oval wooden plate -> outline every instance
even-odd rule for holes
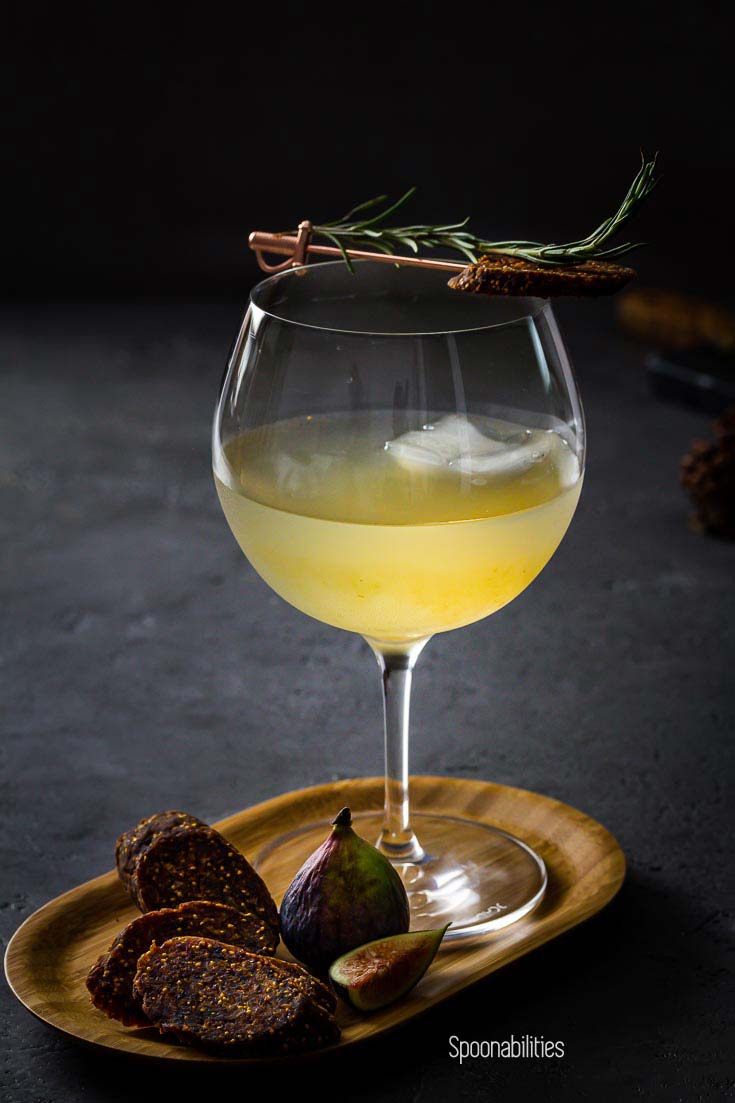
[[[539,946],[593,915],[612,899],[625,877],[625,858],[614,837],[598,823],[567,804],[527,791],[476,780],[418,777],[411,780],[411,798],[416,810],[464,817],[491,824],[519,837],[540,853],[547,865],[550,882],[544,899],[532,913],[507,928],[475,940],[451,943],[442,949],[429,972],[406,998],[378,1013],[363,1017],[341,1005],[338,1016],[344,1033],[337,1049],[380,1035]],[[133,1055],[178,1061],[237,1062],[164,1042],[154,1029],[129,1029],[106,1017],[91,1006],[84,982],[88,970],[122,926],[139,914],[126,896],[114,872],[106,873],[52,900],[28,918],[13,936],[5,956],[6,977],[17,998],[38,1018],[79,1040]],[[378,809],[382,801],[382,778],[341,781],[287,793],[230,817],[214,825],[250,858],[260,853],[273,838],[316,821],[331,819],[339,808],[348,805],[356,812]],[[279,902],[293,870],[278,872],[269,864],[269,887]],[[237,1063],[263,1063],[250,1057]]]

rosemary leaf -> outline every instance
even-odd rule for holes
[[[416,191],[415,187],[410,188],[397,200],[371,217],[351,222],[356,214],[372,210],[386,202],[386,196],[377,196],[355,206],[340,219],[313,227],[313,233],[334,243],[339,249],[350,270],[354,270],[346,250],[352,247],[359,248],[366,244],[386,255],[405,249],[417,254],[420,249],[442,248],[460,253],[474,263],[478,255],[491,253],[521,258],[537,264],[570,266],[597,258],[622,256],[641,246],[639,242],[608,246],[608,242],[633,216],[658,183],[655,173],[658,153],[651,160],[642,155],[642,163],[617,210],[587,236],[564,244],[545,244],[529,240],[488,241],[467,230],[469,217],[457,222],[429,225],[417,224],[400,227],[386,227],[385,220],[408,203]]]

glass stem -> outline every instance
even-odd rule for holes
[[[385,746],[385,791],[384,820],[378,847],[393,863],[420,862],[424,857],[424,852],[411,827],[409,803],[409,725],[412,672],[416,661],[428,638],[402,648],[372,640],[367,640],[378,660],[382,676]]]

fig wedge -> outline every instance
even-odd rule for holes
[[[424,930],[400,934],[372,941],[345,954],[336,960],[329,969],[329,978],[336,993],[357,1010],[366,1012],[378,1010],[398,1000],[410,991],[424,975],[432,962],[449,925],[437,930]]]

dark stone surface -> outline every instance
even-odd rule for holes
[[[610,303],[565,306],[561,314],[584,393],[591,451],[582,503],[565,543],[540,579],[510,607],[481,624],[432,641],[415,676],[413,771],[487,778],[540,790],[588,811],[614,832],[629,858],[629,877],[618,898],[601,916],[383,1041],[334,1062],[272,1073],[142,1067],[78,1046],[30,1017],[3,986],[2,1096],[5,1103],[175,1097],[191,1091],[296,1094],[306,1081],[356,1099],[710,1100],[733,1097],[731,976],[733,715],[732,694],[734,547],[691,532],[677,477],[678,458],[706,419],[647,397],[639,349],[624,344],[612,329]],[[3,939],[43,901],[110,867],[112,840],[141,815],[172,806],[212,819],[293,787],[381,770],[377,669],[363,642],[309,620],[272,594],[245,563],[220,513],[209,470],[209,418],[229,342],[240,319],[238,306],[151,306],[19,308],[3,320],[0,458],[3,542],[1,675],[3,683],[1,917]],[[483,1039],[536,1034],[566,1042],[565,1059],[455,1062],[448,1055],[448,1036]]]

